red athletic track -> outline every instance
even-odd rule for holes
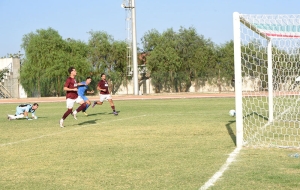
[[[163,93],[147,95],[112,95],[113,100],[136,100],[157,99],[178,99],[183,98],[181,99],[196,98],[204,98],[225,97],[233,97],[235,96],[234,92],[226,92],[222,93]],[[4,99],[0,99],[0,104],[7,103],[33,103],[38,102],[36,103],[47,102],[63,102],[65,101],[65,97],[43,97],[41,98],[18,98]],[[99,100],[99,96],[86,96],[91,100],[89,101]]]

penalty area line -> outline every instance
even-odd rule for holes
[[[206,182],[203,186],[198,189],[200,190],[205,190],[214,185],[215,183],[223,174],[228,168],[231,163],[234,162],[241,149],[242,148],[235,148],[235,150],[231,153],[230,153],[228,158],[227,159],[225,164]]]

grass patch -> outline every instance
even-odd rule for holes
[[[235,118],[229,116],[228,111],[234,108],[234,98],[205,98],[203,99],[145,100],[114,101],[120,116],[114,116],[108,103],[88,109],[88,118],[79,112],[77,121],[70,116],[64,121],[65,128],[61,129],[58,123],[60,118],[66,110],[65,103],[41,103],[37,113],[40,119],[31,121],[23,120],[9,121],[4,117],[8,113],[14,113],[17,104],[3,104],[0,112],[3,116],[0,120],[1,124],[0,133],[0,189],[115,189],[198,189],[225,163],[228,156],[235,148]],[[236,162],[232,164],[212,189],[233,189],[239,185],[232,185],[237,179],[242,180],[243,187],[252,189],[253,177],[264,175],[263,167],[256,167],[256,174],[249,175],[255,170],[251,166],[256,166],[257,163],[263,163],[274,176],[266,176],[265,182],[270,183],[272,188],[275,181],[279,184],[281,175],[289,172],[289,176],[298,175],[297,159],[288,157],[286,150],[263,150],[243,149]],[[287,161],[282,163],[280,169],[272,167],[280,154]],[[284,187],[292,188],[298,183],[295,178],[291,177]],[[265,189],[265,184],[261,183],[260,189]]]

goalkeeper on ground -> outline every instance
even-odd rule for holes
[[[16,107],[16,111],[15,115],[7,115],[8,120],[11,120],[24,118],[28,120],[37,119],[37,116],[35,114],[36,108],[37,110],[39,106],[38,103],[33,103],[35,104],[22,104]],[[31,113],[32,117],[30,118],[28,117],[28,113]]]

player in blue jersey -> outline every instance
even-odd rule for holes
[[[90,105],[91,103],[87,97],[85,96],[86,92],[88,94],[92,94],[94,93],[93,89],[92,91],[88,91],[88,86],[91,82],[92,81],[91,77],[87,77],[85,81],[80,82],[80,83],[77,87],[78,89],[77,94],[78,92],[78,96],[79,96],[83,99],[86,104],[86,107],[81,111],[87,116],[89,115],[86,112],[86,111]]]
[[[37,110],[39,106],[38,103],[33,103],[35,104],[22,104],[16,107],[16,111],[15,115],[8,115],[7,119],[12,120],[18,119],[25,118],[28,120],[37,119],[37,116],[35,114],[36,108]],[[30,118],[28,117],[28,113],[31,113],[32,117]]]

